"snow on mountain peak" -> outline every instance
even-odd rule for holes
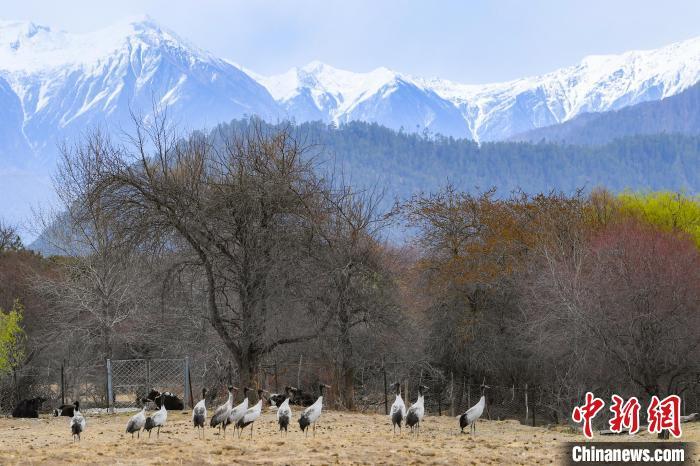
[[[125,19],[102,29],[85,33],[71,33],[63,31],[55,31],[48,27],[29,22],[15,21],[0,21],[0,70],[9,72],[32,73],[67,66],[93,65],[117,51],[128,46],[130,42],[137,42],[147,46],[157,46],[165,44],[187,48],[191,53],[205,57],[209,55],[181,38],[174,33],[162,27],[148,16],[139,16]]]
[[[328,119],[335,121],[342,115],[350,111],[361,102],[400,79],[400,75],[392,70],[382,67],[363,73],[353,72],[336,68],[320,61],[315,60],[300,68],[293,68],[284,73],[268,77],[255,75],[256,79],[264,85],[275,99],[283,103],[290,101],[306,93],[311,97],[319,108],[323,108],[329,111]]]

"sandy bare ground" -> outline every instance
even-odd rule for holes
[[[241,439],[233,438],[228,432],[226,440],[213,429],[207,429],[204,441],[198,438],[191,425],[190,413],[169,412],[167,426],[161,430],[160,439],[152,438],[131,439],[124,431],[129,414],[86,416],[87,428],[80,443],[72,443],[68,425],[69,418],[43,417],[39,419],[22,419],[0,418],[0,464],[55,464],[59,463],[128,464],[338,464],[558,464],[562,457],[557,445],[567,441],[578,441],[583,438],[566,427],[547,428],[523,426],[514,421],[481,421],[474,439],[469,434],[460,435],[456,418],[429,416],[425,418],[420,437],[411,436],[406,430],[401,436],[393,436],[387,416],[325,411],[319,424],[316,438],[304,438],[295,422],[287,437],[278,435],[274,412],[266,412],[256,424],[253,439],[249,438],[248,428]],[[700,441],[700,423],[684,424],[683,441]],[[636,440],[652,440],[650,435],[637,436]],[[617,436],[613,440],[628,440],[628,436]]]

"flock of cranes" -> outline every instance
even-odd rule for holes
[[[262,415],[262,406],[266,391],[261,389],[257,390],[258,402],[250,408],[248,398],[249,388],[243,387],[244,400],[233,407],[234,394],[240,390],[236,387],[228,386],[228,401],[217,407],[210,419],[210,427],[219,429],[225,438],[227,426],[232,425],[239,438],[246,427],[250,427],[250,437],[252,439],[254,424]],[[397,382],[391,385],[392,390],[396,390],[396,396],[389,415],[394,433],[398,427],[400,433],[404,422],[416,435],[420,435],[420,426],[425,414],[424,401],[424,392],[429,388],[419,384],[417,400],[407,409],[401,395],[401,385]],[[151,437],[151,430],[155,428],[157,439],[161,427],[165,426],[167,419],[167,410],[164,403],[160,403],[161,407],[149,416],[146,415],[146,403],[154,400],[143,398],[144,405],[140,411],[129,419],[125,431],[140,438],[140,432],[145,429]],[[324,384],[319,384],[319,396],[315,402],[303,410],[298,420],[301,431],[308,437],[309,427],[315,438],[316,424],[322,414],[324,389],[330,387]],[[485,389],[490,388],[482,383],[482,395],[478,403],[459,416],[459,424],[462,434],[465,427],[470,427],[470,433],[476,434],[476,422],[482,415],[486,406]],[[290,405],[290,387],[285,387],[285,394],[276,395],[278,431],[287,434],[289,424],[294,415]],[[203,438],[207,415],[206,398],[207,389],[202,389],[202,398],[192,409],[192,422],[199,436]],[[86,421],[79,409],[79,404],[76,400],[70,424],[73,441],[80,441],[81,433],[86,429]]]

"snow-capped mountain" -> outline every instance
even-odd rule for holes
[[[294,68],[281,75],[266,77],[250,73],[267,88],[283,109],[286,115],[300,121],[310,121],[317,120],[340,123],[356,120],[378,123],[397,130],[403,128],[407,131],[421,131],[425,128],[438,133],[463,137],[467,136],[467,126],[458,108],[428,88],[417,84],[415,80],[385,68],[381,68],[365,73],[355,73],[337,69],[317,61],[300,68]]]
[[[430,79],[412,77],[382,67],[364,74],[340,70],[317,61],[276,76],[263,77],[206,52],[146,17],[123,21],[102,30],[81,34],[58,31],[28,22],[0,21],[0,137],[0,155],[21,154],[14,157],[24,159],[27,146],[35,156],[54,151],[59,142],[74,139],[81,130],[99,124],[118,127],[130,117],[130,110],[149,111],[154,101],[165,104],[178,122],[190,128],[211,127],[220,122],[252,113],[273,119],[289,117],[299,121],[318,120],[341,123],[353,120],[376,122],[392,128],[420,132],[424,130],[481,141],[499,140],[537,128],[564,122],[581,113],[607,111],[676,94],[700,81],[700,37],[654,50],[584,58],[581,63],[543,75],[501,83],[478,85],[462,84],[436,78]]]
[[[383,68],[366,73],[355,73],[339,70],[317,62],[271,77],[256,76],[290,115],[299,120],[317,119],[339,123],[351,120],[375,121],[396,129],[402,127],[408,131],[428,129],[433,132],[475,139],[479,141],[498,140],[533,129],[564,122],[582,113],[608,111],[651,100],[657,100],[683,91],[700,80],[700,37],[654,50],[628,52],[623,54],[585,57],[579,64],[539,76],[500,83],[480,85],[461,84],[437,78],[427,79],[408,76]]]
[[[141,112],[150,110],[155,102],[165,105],[178,122],[190,128],[211,127],[220,122],[247,114],[258,114],[268,118],[277,115],[277,105],[265,89],[241,70],[189,43],[146,17],[129,20],[99,31],[85,34],[73,34],[26,22],[0,22],[0,103],[9,102],[1,107],[0,132],[15,131],[14,143],[9,147],[4,139],[1,147],[3,159],[8,155],[27,156],[14,150],[23,144],[30,146],[36,155],[54,152],[57,144],[66,139],[70,141],[82,131],[98,124],[110,127],[122,125],[130,118],[130,111]],[[18,114],[21,132],[16,133]]]

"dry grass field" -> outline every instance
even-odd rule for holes
[[[513,421],[481,421],[475,438],[459,433],[456,418],[427,416],[420,437],[413,437],[406,431],[400,436],[394,436],[386,416],[325,411],[319,424],[316,438],[304,438],[296,423],[285,438],[277,433],[274,413],[268,412],[257,423],[252,441],[247,430],[242,438],[222,437],[215,430],[207,429],[205,439],[199,439],[192,428],[189,413],[170,412],[167,426],[161,430],[160,439],[150,438],[132,439],[123,432],[129,415],[86,415],[87,427],[80,443],[72,443],[68,425],[69,418],[44,417],[37,419],[0,418],[0,464],[203,464],[403,464],[548,464],[561,462],[557,446],[562,442],[580,440],[581,436],[564,427],[548,428],[523,426]],[[700,441],[700,423],[684,424],[684,441]],[[627,440],[628,436],[618,436],[613,440]],[[652,439],[647,434],[636,439]]]

